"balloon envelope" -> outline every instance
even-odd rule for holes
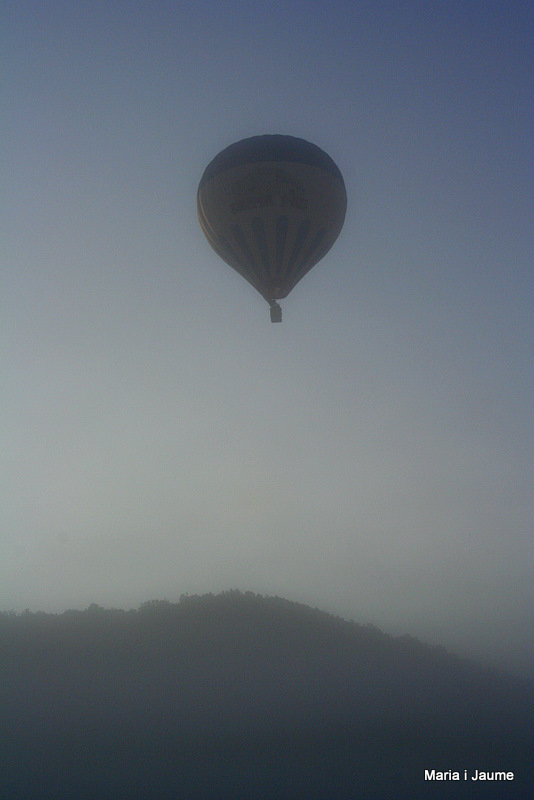
[[[264,135],[243,140],[231,145],[218,154],[207,167],[201,179],[197,194],[197,207],[200,224],[211,246],[220,257],[248,281],[273,307],[277,300],[286,297],[298,282],[331,248],[343,226],[347,202],[346,191],[340,170],[331,158],[317,146],[299,138],[281,135]]]

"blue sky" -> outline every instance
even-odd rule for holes
[[[146,599],[234,588],[288,596],[400,634],[407,632],[498,663],[525,666],[532,647],[532,210],[532,11],[522,2],[71,2],[20,2],[2,4],[5,211],[2,262],[2,413],[4,432],[0,551],[0,608],[55,610],[90,605],[135,606]],[[283,302],[284,322],[273,327],[264,300],[210,250],[196,219],[196,189],[205,166],[224,146],[263,132],[304,137],[329,153],[343,172],[348,196],[346,224],[336,245]]]

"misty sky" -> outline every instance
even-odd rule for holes
[[[90,604],[133,608],[145,600],[234,588],[284,596],[491,660],[524,668],[532,648],[532,479],[533,475],[532,314],[533,221],[532,64],[533,17],[527,2],[221,1],[103,2],[6,0],[2,4],[3,95],[2,384],[0,610],[84,608]],[[196,218],[196,188],[207,162],[233,141],[263,133],[289,134],[313,141],[333,157],[343,173],[349,198],[345,226],[335,247],[282,302],[284,322],[272,326],[266,301],[211,251]]]

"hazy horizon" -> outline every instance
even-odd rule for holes
[[[303,602],[397,635],[405,633],[525,673],[533,657],[533,574],[532,221],[532,11],[525,3],[317,2],[97,2],[86,4],[25,0],[3,4],[5,198],[2,270],[3,442],[0,556],[0,610],[136,607],[144,601],[237,588]],[[196,218],[196,190],[205,166],[224,146],[263,132],[306,138],[328,152],[343,173],[349,202],[344,228],[332,250],[282,302],[283,323],[271,326],[266,302],[210,250]]]

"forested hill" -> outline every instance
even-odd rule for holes
[[[500,798],[525,796],[531,776],[534,699],[531,684],[497,673],[408,637],[393,638],[368,625],[359,625],[284,599],[230,591],[220,595],[184,596],[177,604],[156,600],[131,611],[95,607],[56,615],[30,612],[0,615],[0,797],[6,800],[159,798],[315,800],[333,798],[471,797]],[[474,770],[514,772],[514,780],[470,781]],[[425,770],[461,771],[462,780],[425,781]]]

